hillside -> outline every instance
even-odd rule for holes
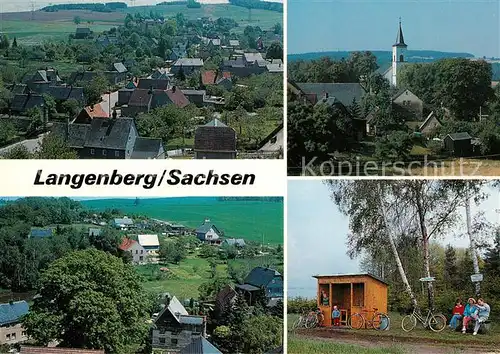
[[[234,237],[261,242],[264,236],[264,243],[277,244],[283,244],[283,202],[255,201],[250,202],[230,201],[219,201],[215,198],[192,197],[194,198],[177,198],[141,199],[136,207],[134,199],[115,199],[87,200],[80,202],[87,207],[99,211],[115,208],[127,214],[138,214],[158,219],[180,223],[193,228],[197,227],[207,218],[214,222],[228,237]]]
[[[449,52],[445,52],[425,50],[409,50],[406,55],[406,59],[408,62],[421,63],[427,63],[446,58],[472,58],[475,56],[469,53]],[[318,59],[322,57],[329,57],[335,60],[340,60],[349,56],[350,52],[348,51],[332,51],[330,52],[315,52],[296,54],[289,54],[287,57],[289,61],[310,60]],[[392,51],[371,51],[377,57],[377,61],[380,68],[385,69],[391,65],[392,57]],[[492,63],[493,75],[493,80],[500,80],[500,63]]]

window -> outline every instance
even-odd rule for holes
[[[401,54],[399,58],[400,60],[399,59],[400,62],[404,62],[404,56]]]
[[[90,149],[90,153],[91,155],[95,155],[95,149]]]
[[[11,335],[11,339],[14,340],[16,339],[16,333],[12,333]]]
[[[103,149],[105,150],[102,150],[102,155],[105,156],[107,155],[107,150]]]
[[[275,137],[277,136],[273,137],[270,141],[271,144],[275,144],[277,141],[277,137]]]
[[[143,250],[142,249],[140,253],[143,254]]]
[[[115,151],[115,157],[120,157],[120,155],[119,151]]]
[[[165,344],[165,338],[161,337],[163,338],[159,338],[159,343],[161,344]]]
[[[172,346],[173,345],[177,345],[178,343],[178,339],[176,338],[172,338],[171,341]]]
[[[136,250],[135,253],[138,254],[138,250]]]
[[[11,337],[11,335],[10,334],[6,334],[6,341],[10,341]]]
[[[364,283],[354,283],[353,286],[353,306],[363,307],[364,305]]]
[[[26,331],[22,331],[22,336],[24,337],[28,336],[27,335]]]
[[[141,256],[139,257],[140,261],[143,261],[143,256]]]

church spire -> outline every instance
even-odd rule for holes
[[[397,36],[396,41],[397,42],[393,45],[396,46],[400,46],[407,47],[407,46],[404,41],[404,39],[401,22],[401,18],[399,18],[399,27]]]

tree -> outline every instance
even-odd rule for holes
[[[33,159],[33,156],[26,146],[22,144],[17,144],[17,145],[10,149],[5,153],[3,154],[3,158],[8,159]]]
[[[489,275],[489,276],[493,276],[500,277],[500,232],[498,229],[495,234],[494,245],[488,248],[485,254],[484,260],[485,264],[485,273]]]
[[[55,339],[64,347],[96,349],[104,349],[108,352],[121,353],[131,353],[138,349],[148,329],[146,322],[149,318],[146,308],[149,308],[148,299],[132,266],[124,263],[118,258],[104,252],[93,249],[82,251],[75,251],[53,262],[42,275],[38,292],[39,296],[35,301],[23,323],[30,337],[44,346]]]
[[[160,250],[159,255],[162,262],[178,264],[185,258],[187,254],[187,250],[184,242],[180,239],[174,241],[170,240],[164,241],[160,246]]]
[[[283,321],[279,318],[267,315],[263,315],[259,316],[255,316],[248,319],[243,323],[242,333],[243,345],[243,352],[248,353],[266,353],[271,348],[275,348],[281,345],[282,341]]]
[[[18,46],[17,39],[15,36],[12,43],[12,48],[17,48]]]
[[[62,103],[62,107],[63,111],[67,114],[70,119],[74,117],[79,113],[81,106],[81,104],[75,99],[71,99],[67,100]]]
[[[66,142],[59,137],[51,133],[52,134],[45,135],[42,139],[35,154],[35,158],[40,159],[77,159],[77,155],[76,151],[70,148],[66,143]]]
[[[0,50],[3,49],[9,49],[10,45],[10,43],[7,34],[3,34],[0,39]]]
[[[82,21],[80,16],[74,16],[73,21],[76,25],[79,25]]]
[[[394,131],[385,136],[376,138],[375,152],[375,156],[381,160],[389,160],[396,161],[401,160],[406,161],[409,159],[410,155],[413,145],[413,141],[411,135],[406,132],[402,131]]]
[[[283,60],[283,49],[280,42],[273,42],[268,48],[266,55],[266,59],[279,59]]]
[[[0,128],[0,146],[4,145],[7,143],[14,137],[17,132],[13,124],[9,122],[4,122],[6,123],[1,123]]]
[[[181,65],[178,71],[175,76],[175,78],[181,82],[184,82],[186,80],[186,76],[183,69],[182,65]]]
[[[109,82],[103,74],[99,74],[94,77],[90,82],[83,83],[84,94],[87,101],[87,105],[92,106],[102,101],[102,97],[101,99],[102,94],[108,90],[109,86]]]
[[[459,285],[460,280],[458,276],[457,262],[455,249],[448,243],[445,250],[444,271],[444,278],[447,283],[450,284],[452,289],[457,289]]]

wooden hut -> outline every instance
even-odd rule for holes
[[[341,313],[341,317],[340,321],[341,325],[347,325],[348,318],[354,313],[368,310],[367,319],[371,320],[375,308],[380,312],[387,313],[388,284],[382,280],[370,274],[345,274],[343,275],[318,275],[313,277],[318,280],[317,299],[318,307],[322,312],[324,316],[323,326],[332,326],[332,311],[334,306],[337,306]]]

